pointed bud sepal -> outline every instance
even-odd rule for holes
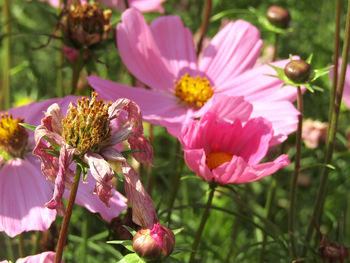
[[[300,60],[293,60],[292,56],[289,57],[291,61],[287,64],[285,68],[280,68],[273,65],[268,63],[268,65],[275,69],[278,75],[268,75],[279,79],[284,82],[282,86],[296,86],[294,87],[302,86],[306,87],[310,92],[318,91],[323,92],[323,89],[319,87],[311,84],[316,80],[322,76],[328,74],[329,70],[333,66],[328,66],[323,68],[317,69],[313,69],[311,64],[312,56],[311,54],[306,61]]]
[[[286,21],[283,23],[287,26],[284,27],[278,26],[270,21],[269,20],[266,14],[252,7],[250,7],[248,8],[251,13],[257,17],[259,23],[268,31],[272,32],[276,34],[286,34],[292,32],[293,30],[292,28],[288,28],[289,22],[288,20],[288,24]],[[285,20],[286,20],[286,18],[284,18]],[[289,19],[290,21],[290,16]]]

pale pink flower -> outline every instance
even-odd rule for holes
[[[307,119],[303,121],[302,139],[303,138],[305,145],[309,148],[314,149],[318,147],[319,141],[325,141],[328,128],[328,123],[326,123],[309,119]]]
[[[44,118],[41,121],[41,125],[37,126],[35,133],[36,146],[33,152],[35,155],[39,156],[42,162],[42,171],[49,181],[55,181],[55,189],[52,199],[45,205],[50,208],[58,210],[60,213],[64,213],[64,207],[62,201],[62,196],[66,187],[70,187],[72,183],[73,172],[70,167],[74,157],[80,158],[89,166],[91,174],[96,182],[94,191],[97,195],[99,199],[109,207],[111,198],[114,190],[112,180],[114,177],[114,172],[110,164],[115,165],[119,163],[126,165],[126,160],[121,153],[114,148],[115,145],[125,140],[129,140],[130,150],[139,150],[137,147],[143,148],[140,150],[150,150],[145,154],[141,154],[133,153],[134,158],[139,161],[151,163],[153,156],[152,148],[147,146],[140,145],[139,140],[148,145],[150,142],[143,137],[143,133],[140,109],[135,103],[127,99],[120,99],[111,104],[106,104],[102,101],[97,99],[95,93],[91,99],[83,98],[78,100],[77,104],[71,102],[66,117],[62,114],[61,109],[58,104],[53,104],[48,108]],[[53,150],[52,145],[41,139],[46,138],[52,143],[60,147],[59,158],[50,154],[45,150]],[[135,145],[133,138],[140,138]]]
[[[47,181],[41,172],[40,164],[40,160],[34,156],[31,152],[35,145],[34,140],[34,133],[28,130],[28,142],[22,152],[19,156],[7,155],[5,160],[1,155],[5,153],[1,145],[1,137],[0,140],[0,154],[2,161],[2,165],[0,169],[0,231],[5,231],[6,234],[13,237],[25,231],[30,231],[35,230],[46,231],[50,226],[56,217],[56,211],[49,209],[44,206],[52,195],[53,189],[53,184]],[[118,216],[120,212],[126,208],[126,198],[113,189],[113,197],[111,201],[111,209],[106,208],[104,204],[95,196],[90,196],[94,188],[93,180],[87,178],[86,183],[81,183],[77,194],[76,203],[86,208],[93,213],[98,212],[107,221]],[[14,119],[19,118],[24,119],[24,122],[33,125],[39,125],[44,110],[53,103],[59,103],[63,109],[67,109],[69,102],[77,98],[73,96],[69,96],[61,99],[52,99],[8,110]],[[67,198],[69,193],[65,193],[63,197]]]
[[[55,262],[55,252],[48,251],[36,255],[28,256],[24,258],[20,258],[15,262],[18,263],[51,263]],[[6,261],[1,261],[0,263],[9,263],[9,261],[5,260]]]
[[[342,98],[347,108],[350,108],[350,65],[348,64],[347,63],[346,70],[345,80],[344,87],[343,96]],[[339,77],[341,69],[342,60],[340,57],[338,60],[338,80],[339,78]],[[332,82],[333,80],[334,68],[332,68],[329,71],[329,75]]]
[[[248,119],[252,106],[241,97],[222,97],[214,101],[213,105],[208,112],[203,115],[199,121],[195,120],[183,128],[180,140],[184,148],[184,154],[185,160],[189,168],[202,178],[209,182],[213,181],[219,184],[241,184],[256,181],[275,172],[281,168],[287,166],[290,162],[287,155],[283,154],[272,162],[260,163],[266,155],[273,137],[273,132],[271,123],[262,117]],[[219,113],[221,112],[220,108],[224,108],[229,112],[233,111],[236,118],[232,121],[225,120]]]
[[[94,76],[88,77],[89,83],[104,98],[113,99],[124,97],[131,99],[140,105],[145,120],[153,124],[165,126],[175,137],[179,134],[182,125],[203,115],[212,103],[212,99],[218,94],[224,94],[232,96],[242,96],[254,105],[252,116],[262,116],[271,121],[275,134],[274,142],[280,142],[286,139],[287,135],[296,130],[298,112],[292,104],[296,97],[296,88],[288,86],[281,88],[283,82],[266,74],[275,74],[274,69],[266,65],[253,68],[259,55],[262,44],[259,32],[256,28],[247,22],[240,20],[228,23],[211,41],[204,51],[202,56],[198,63],[190,31],[183,24],[180,18],[176,16],[165,16],[157,18],[148,26],[140,12],[132,8],[125,11],[122,16],[122,22],[117,25],[117,44],[122,60],[135,77],[152,89],[135,88],[122,85]],[[282,68],[290,60],[283,60],[273,64]]]

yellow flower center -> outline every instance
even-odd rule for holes
[[[190,77],[187,72],[180,80],[176,82],[175,88],[175,95],[187,104],[187,105],[192,106],[201,107],[212,97],[214,92],[211,86],[209,81],[204,77],[200,77],[198,76],[194,77]]]
[[[233,155],[228,153],[222,152],[213,152],[206,155],[206,163],[209,169],[212,170],[216,168],[226,162],[230,162],[232,160],[233,156]]]
[[[5,114],[1,114],[0,125],[0,154],[7,159],[8,155],[19,157],[21,156],[27,144],[28,140],[28,135],[24,127],[19,125],[19,123],[23,122],[23,119],[17,118],[19,119],[13,119],[12,116],[7,113]]]
[[[62,120],[63,127],[62,136],[65,139],[66,143],[79,150],[80,154],[83,154],[89,151],[91,152],[98,151],[103,144],[107,143],[110,138],[110,119],[108,113],[108,109],[111,103],[105,104],[103,100],[98,100],[95,98],[99,95],[93,91],[91,100],[88,98],[84,98],[78,99],[76,107],[71,105],[67,113],[67,117]]]

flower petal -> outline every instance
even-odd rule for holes
[[[120,55],[124,63],[133,75],[147,85],[158,90],[169,91],[174,85],[174,80],[176,77],[162,57],[150,29],[146,23],[141,13],[137,9],[131,8],[122,13],[122,22],[117,25],[117,43]]]
[[[139,152],[132,153],[133,157],[139,162],[142,162],[147,163],[152,166],[153,158],[153,149],[148,139],[142,135],[141,136],[137,136],[139,137],[134,136],[128,139],[128,141],[130,145],[130,149],[138,151]]]
[[[40,162],[37,160],[29,161],[26,157],[26,159],[13,158],[4,164],[0,171],[0,230],[5,231],[8,236],[13,237],[25,231],[30,231],[34,230],[45,231],[49,228],[51,224],[55,219],[56,215],[56,211],[45,208],[44,204],[49,199],[52,192],[52,186],[45,180],[40,171]]]
[[[30,256],[23,258],[18,259],[16,262],[17,263],[51,263],[55,262],[56,253],[51,251],[47,251],[49,252],[44,252],[39,254]],[[61,262],[63,262],[62,260]]]
[[[131,8],[132,7],[136,8],[142,12],[158,12],[162,13],[164,12],[164,8],[161,5],[162,3],[166,1],[167,0],[129,0],[129,4]]]
[[[242,20],[228,23],[223,29],[219,31],[211,41],[208,47],[204,51],[199,63],[199,69],[207,73],[208,76],[214,81],[216,86],[220,88],[229,80],[252,68],[261,52],[262,42],[258,29],[249,23]]]
[[[126,162],[124,162],[122,167],[125,178],[125,189],[130,204],[132,208],[132,217],[134,222],[143,228],[147,228],[158,222],[158,218],[155,210],[153,202],[151,198],[144,188],[141,181],[139,176],[133,168]]]
[[[206,164],[206,155],[203,149],[184,149],[184,155],[185,161],[189,168],[195,172],[196,174],[204,179],[209,182],[211,182],[214,177],[214,176]]]

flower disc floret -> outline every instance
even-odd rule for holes
[[[206,155],[206,163],[209,169],[212,170],[216,168],[226,162],[230,162],[232,160],[233,156],[233,154],[231,154],[224,152],[212,152]]]
[[[176,82],[175,88],[175,95],[179,98],[189,106],[201,107],[212,97],[214,92],[211,86],[209,81],[204,77],[197,76],[193,78],[187,72],[180,80]]]
[[[22,153],[27,144],[28,140],[28,135],[24,127],[19,125],[24,120],[19,118],[15,119],[7,113],[5,114],[1,114],[0,125],[0,149],[10,155],[16,156],[17,157],[21,156]]]
[[[71,105],[67,113],[67,117],[62,120],[63,127],[62,136],[67,143],[74,148],[77,148],[81,155],[89,151],[93,152],[97,152],[102,144],[105,144],[110,138],[110,120],[108,110],[111,104],[105,104],[103,100],[96,100],[97,93],[93,93],[91,100],[85,97],[78,100],[76,106]]]

